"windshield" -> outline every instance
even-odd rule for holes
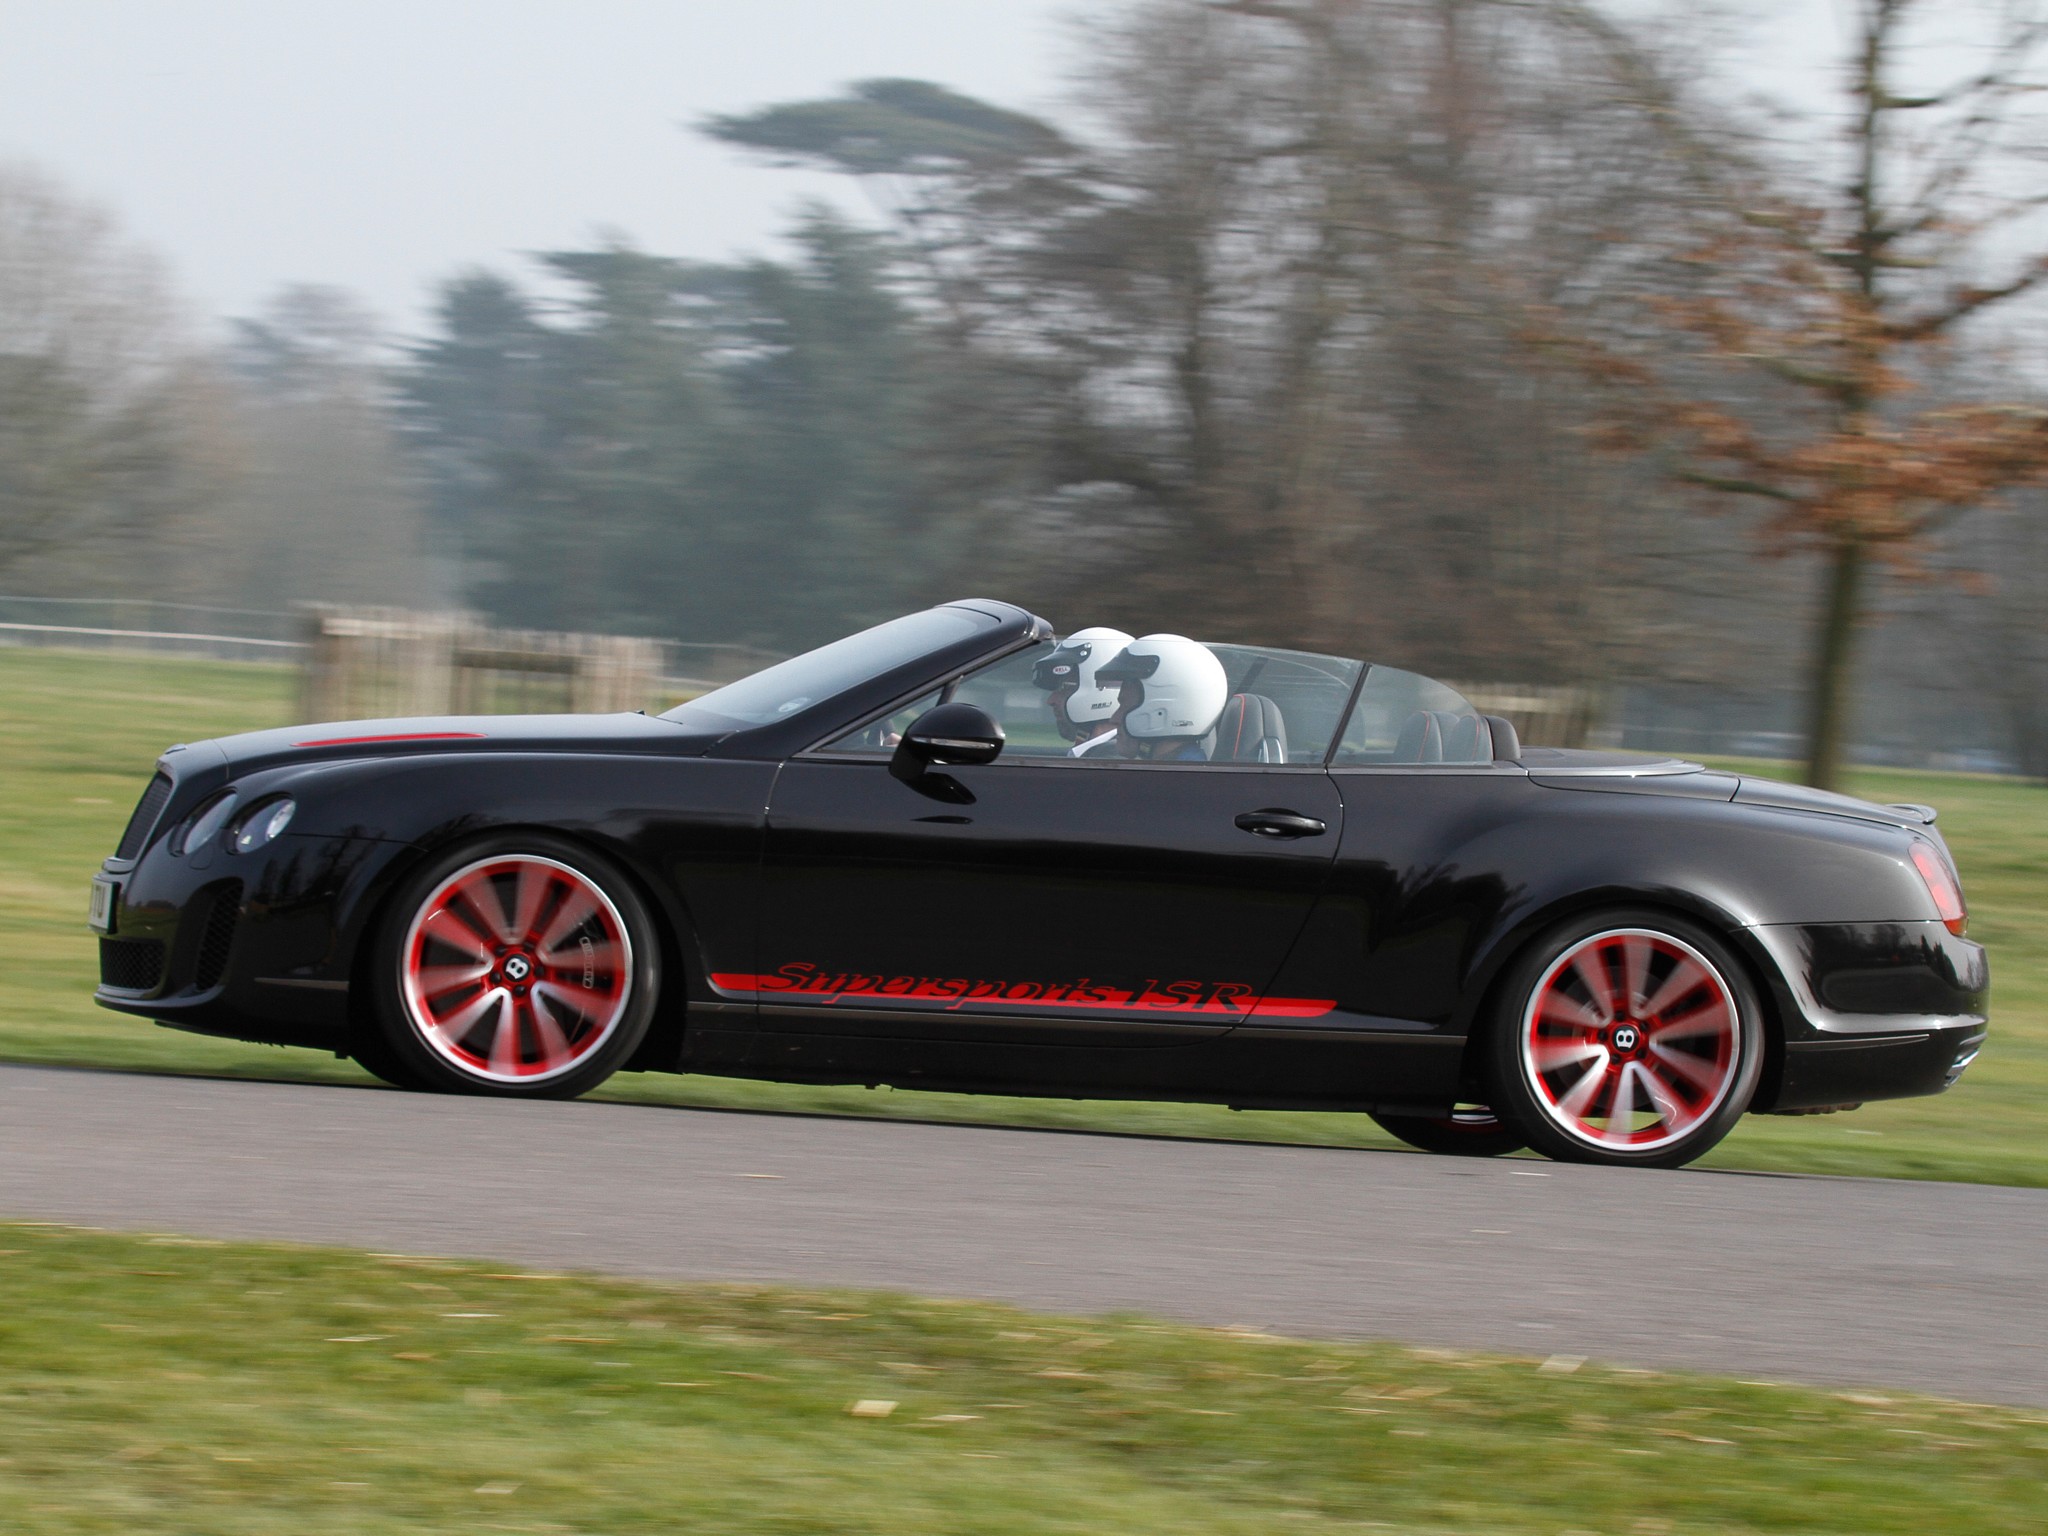
[[[777,664],[667,711],[662,718],[701,730],[731,730],[774,723],[940,649],[999,625],[992,615],[947,606],[897,618]]]

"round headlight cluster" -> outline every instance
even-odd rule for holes
[[[210,844],[232,816],[239,802],[239,797],[235,791],[229,790],[204,803],[187,821],[182,829],[174,836],[172,851],[179,854],[196,853]]]
[[[210,845],[226,831],[225,844],[232,852],[247,853],[261,848],[283,833],[292,821],[297,806],[291,798],[265,799],[237,819],[240,796],[231,789],[204,803],[186,822],[173,839],[172,850],[175,854],[197,853]]]
[[[234,838],[234,846],[237,852],[248,852],[263,846],[282,834],[293,818],[296,808],[294,800],[285,798],[261,804],[240,823]]]

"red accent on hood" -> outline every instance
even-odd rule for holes
[[[296,741],[293,746],[305,748],[416,741],[468,739],[486,739],[486,733],[474,732],[422,732],[416,733],[384,734]]]

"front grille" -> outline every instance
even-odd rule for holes
[[[164,959],[163,945],[159,941],[101,938],[100,943],[100,979],[103,986],[130,991],[150,991],[161,982]]]
[[[169,774],[159,771],[153,778],[140,799],[121,839],[115,855],[117,859],[127,861],[137,858],[146,845],[158,817],[172,793],[173,781]]]
[[[197,953],[193,982],[196,989],[203,991],[218,985],[225,975],[239,916],[240,885],[232,884],[216,891],[206,917]]]

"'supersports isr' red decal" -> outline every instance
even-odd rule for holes
[[[1258,997],[1257,988],[1243,983],[1153,979],[1132,990],[1084,979],[1071,982],[1033,982],[828,971],[797,961],[768,974],[714,973],[709,977],[715,990],[728,996],[815,1001],[829,1006],[843,998],[933,1004],[954,1010],[966,1005],[1009,1007],[1027,1011],[1061,1008],[1133,1012],[1217,1015],[1233,1018],[1264,1017],[1314,1018],[1334,1011],[1333,999]]]

